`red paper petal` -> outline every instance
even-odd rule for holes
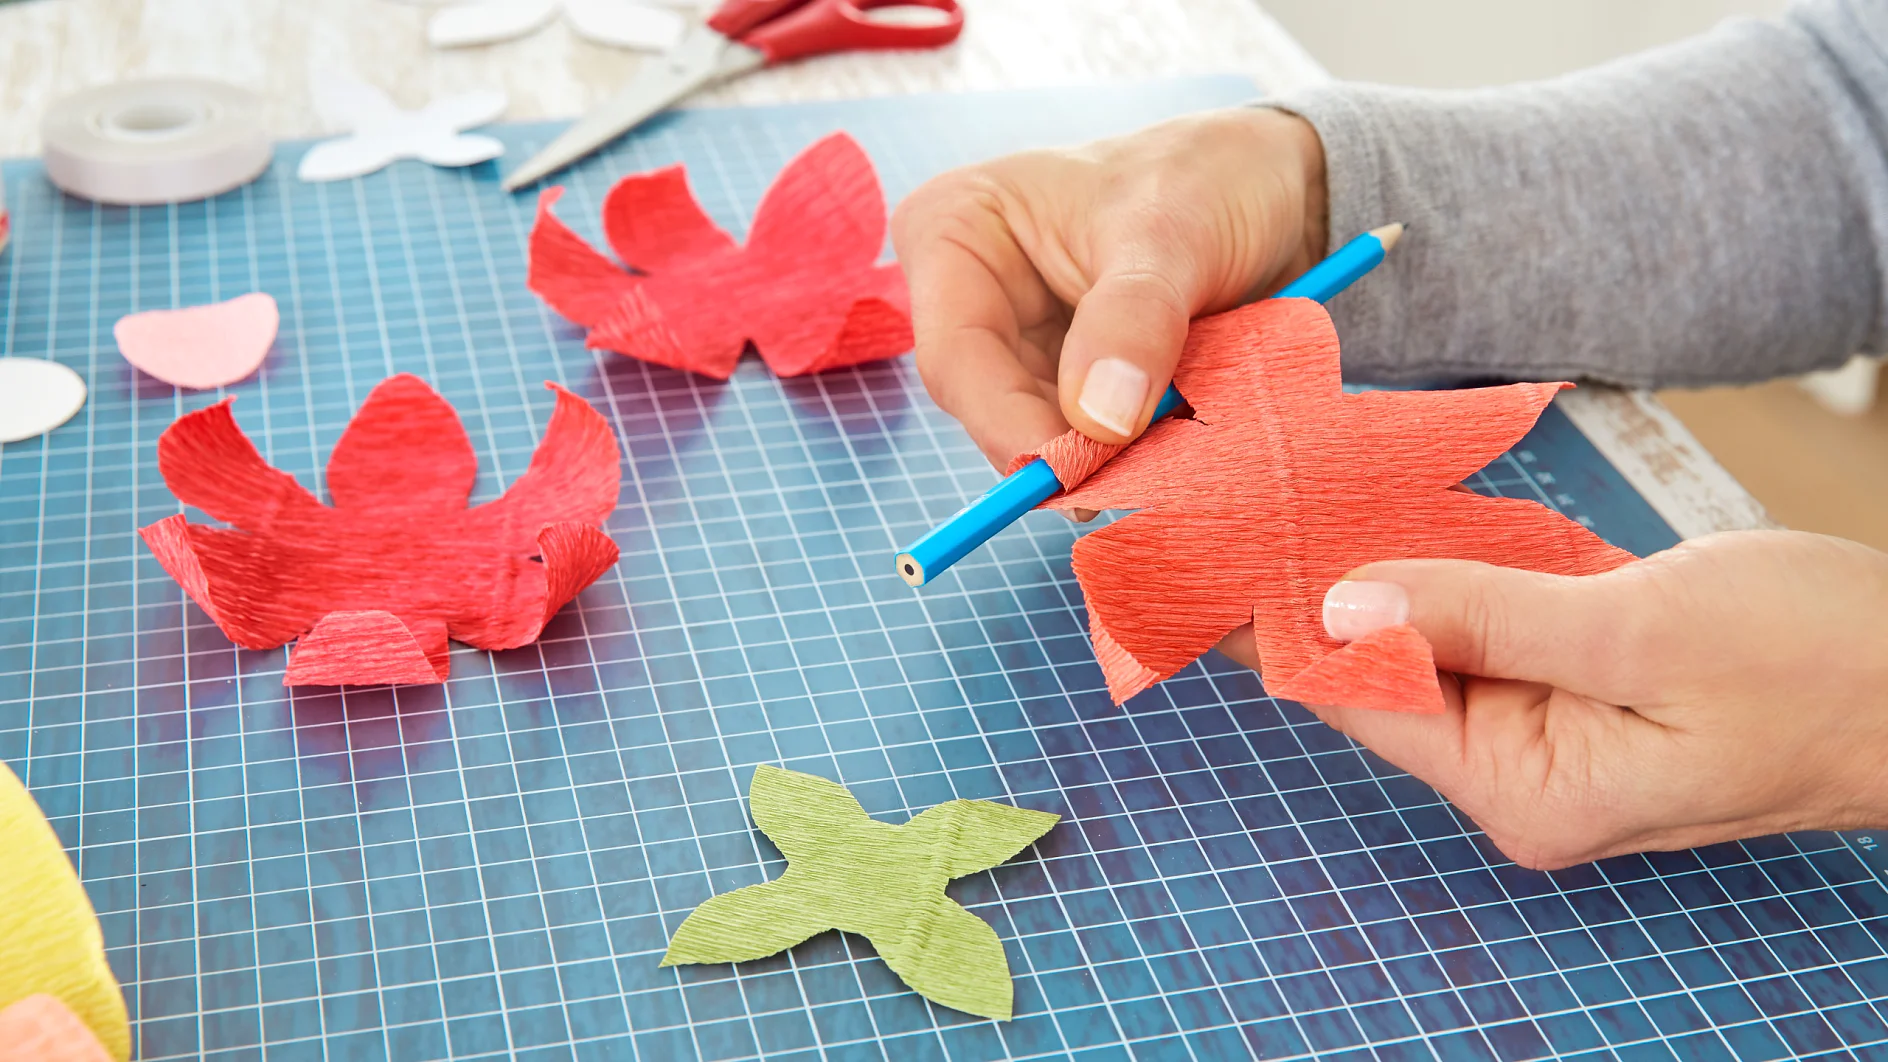
[[[868,156],[853,138],[843,133],[832,133],[811,145],[787,164],[760,201],[748,239],[748,252],[810,273],[837,270],[851,271],[875,262],[883,246],[887,214],[880,185]]]
[[[1321,604],[1325,589],[1353,568],[1374,561],[1410,557],[1471,559],[1559,574],[1594,574],[1632,559],[1569,520],[1532,501],[1487,498],[1451,488],[1520,439],[1563,383],[1526,384],[1455,391],[1342,393],[1336,337],[1322,308],[1306,300],[1272,300],[1194,323],[1175,378],[1198,419],[1157,424],[1134,445],[1097,469],[1110,450],[1071,432],[1038,450],[1072,488],[1050,500],[1048,507],[1147,510],[1087,536],[1075,546],[1074,565],[1087,599],[1098,656],[1117,701],[1176,671],[1249,617],[1269,689],[1297,689],[1298,676],[1341,651],[1346,660],[1314,674],[1332,703],[1436,704],[1440,695],[1431,667],[1413,690],[1409,659],[1341,646],[1322,631]],[[1347,698],[1337,685],[1372,661],[1408,673],[1378,690],[1360,684]]]
[[[636,288],[638,280],[604,258],[554,216],[551,209],[564,193],[562,187],[551,187],[540,192],[536,220],[529,241],[527,286],[562,315],[578,324],[592,326],[606,318],[618,301]]]
[[[618,450],[607,423],[582,400],[556,386],[557,406],[530,467],[503,497],[473,510],[464,509],[468,454],[455,415],[439,396],[413,377],[394,377],[377,387],[350,426],[332,464],[347,506],[326,507],[260,459],[221,404],[179,419],[159,441],[160,466],[175,491],[188,487],[205,510],[240,515],[239,529],[190,526],[180,515],[144,528],[143,535],[162,564],[235,643],[252,648],[272,648],[302,635],[290,665],[290,683],[441,681],[447,670],[447,634],[480,648],[511,648],[535,640],[551,613],[615,561],[615,546],[596,527],[613,507],[620,489]],[[411,497],[398,497],[363,480],[376,473],[406,487]]]
[[[448,513],[464,509],[477,477],[477,459],[459,418],[450,404],[414,375],[402,374],[388,378],[375,388],[338,440],[327,465],[327,488],[333,507],[347,509],[409,510]]]
[[[533,552],[539,530],[549,523],[572,522],[600,525],[616,507],[622,481],[616,438],[605,420],[584,400],[560,386],[547,382],[546,387],[557,395],[557,405],[527,470],[501,497],[472,510],[466,517],[475,532],[519,553]]]
[[[1401,625],[1379,630],[1328,655],[1269,691],[1272,695],[1311,704],[1439,714],[1446,706],[1438,683],[1431,645],[1413,626]]]
[[[693,199],[680,166],[622,179],[605,200],[604,229],[614,248],[639,275],[624,274],[587,246],[548,211],[557,189],[543,194],[531,244],[530,287],[567,317],[592,328],[585,343],[651,362],[726,379],[750,342],[778,375],[801,375],[899,355],[910,349],[909,294],[898,266],[877,264],[886,226],[884,200],[868,157],[848,136],[836,133],[814,144],[789,164],[760,203],[747,246],[739,247],[709,219]]]
[[[161,475],[179,500],[225,522],[248,529],[260,526],[282,512],[319,508],[319,502],[288,475],[269,466],[234,421],[229,408],[232,399],[227,398],[217,404],[182,416],[158,439],[158,464]]]
[[[546,573],[546,599],[542,618],[545,623],[563,606],[615,564],[620,550],[610,538],[594,528],[582,524],[566,522],[547,526],[539,534],[538,541]]]
[[[627,267],[644,272],[661,272],[702,258],[732,253],[739,249],[736,241],[709,218],[691,194],[684,167],[676,165],[621,179],[606,196],[601,213],[605,235],[617,256]]]
[[[587,338],[586,346],[592,349],[607,349],[646,361],[725,380],[731,375],[747,343],[745,333],[723,327],[704,336],[687,332],[689,324],[701,325],[706,309],[697,305],[700,289],[692,287],[670,292],[665,302],[654,289],[659,283],[654,281],[624,294],[607,316],[597,323]]]
[[[289,658],[283,685],[429,684],[443,682],[448,674],[448,646],[444,623],[423,623],[419,632],[386,611],[333,612],[323,617],[308,634],[299,639]]]

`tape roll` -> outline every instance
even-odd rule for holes
[[[103,203],[137,205],[192,201],[216,195],[254,180],[269,166],[273,147],[262,125],[258,97],[232,85],[203,79],[167,78],[126,81],[89,89],[55,102],[44,117],[41,129],[46,173],[53,183],[70,194]]]

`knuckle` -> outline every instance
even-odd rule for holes
[[[1479,675],[1493,675],[1502,655],[1499,648],[1512,631],[1490,572],[1476,569],[1465,581],[1461,602],[1460,626],[1466,637],[1465,650],[1469,672]]]
[[[986,166],[972,166],[948,172],[931,179],[907,196],[893,209],[890,222],[893,241],[902,256],[907,248],[915,249],[940,235],[940,229],[964,232],[972,228],[971,218],[980,215],[1002,215],[1001,197],[994,178]]]

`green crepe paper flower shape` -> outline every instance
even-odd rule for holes
[[[1002,944],[991,926],[945,895],[947,881],[998,866],[1050,830],[1059,815],[984,801],[956,800],[938,805],[897,826],[870,819],[845,787],[820,777],[763,765],[756,768],[749,794],[751,817],[789,860],[780,878],[715,896],[698,906],[676,930],[661,965],[747,961],[770,956],[832,928],[865,936],[906,985],[937,1004],[985,1017],[1006,1021],[1012,1017],[1013,987]]]

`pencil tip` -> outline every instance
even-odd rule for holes
[[[1377,237],[1386,252],[1394,248],[1405,230],[1403,223],[1397,222],[1370,230],[1370,234]]]

